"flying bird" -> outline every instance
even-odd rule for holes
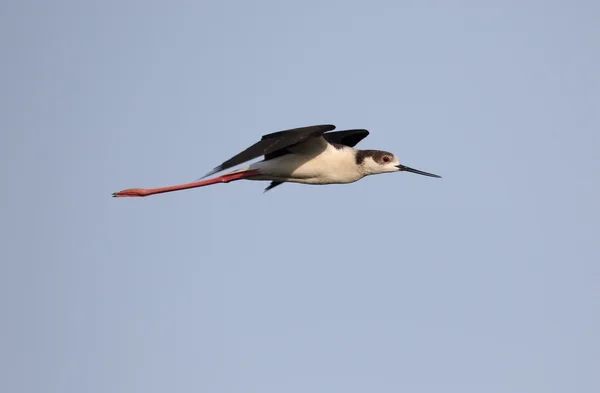
[[[113,197],[141,197],[245,179],[271,181],[270,185],[264,190],[266,192],[286,182],[319,185],[353,183],[369,175],[404,171],[437,178],[441,176],[411,168],[401,164],[396,156],[390,152],[378,150],[358,150],[353,147],[370,134],[367,129],[355,129],[331,132],[337,127],[333,125],[315,125],[281,131],[262,136],[261,140],[218,166],[205,175],[202,179],[257,158],[263,156],[263,160],[214,178],[179,185],[148,189],[138,188],[128,189],[113,193]]]

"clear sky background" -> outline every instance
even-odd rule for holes
[[[600,391],[600,4],[596,1],[134,1],[7,1],[0,4],[0,119],[1,133],[0,392],[261,392],[381,392],[532,393]],[[350,185],[320,186],[284,185],[264,195],[266,183],[245,181],[141,199],[113,199],[111,193],[128,187],[152,187],[192,181],[271,131],[322,123],[372,131],[358,147],[391,150],[407,165],[444,176],[439,180],[406,173],[374,176]]]

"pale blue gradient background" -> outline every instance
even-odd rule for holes
[[[8,1],[0,5],[1,74],[2,262],[0,266],[0,392],[450,392],[465,393],[600,392],[600,4],[595,1],[295,1]],[[340,128],[368,128],[373,134],[358,146],[394,151],[409,166],[443,175],[441,180],[406,174],[374,176],[351,185],[322,187],[285,185],[263,195],[267,183],[240,182],[142,199],[112,199],[109,194],[124,188],[161,186],[193,180],[271,131],[318,123],[334,123]]]

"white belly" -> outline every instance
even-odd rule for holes
[[[339,184],[355,182],[363,177],[356,164],[353,150],[349,148],[338,149],[330,145],[323,151],[316,154],[289,154],[264,162],[259,162],[251,165],[249,169],[259,169],[262,174],[253,178],[256,180],[268,180],[294,182],[308,184]]]

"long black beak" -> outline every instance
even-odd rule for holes
[[[431,177],[440,178],[442,177],[440,176],[435,174],[429,173],[415,169],[402,165],[398,165],[397,167],[402,171],[412,172],[413,173]]]

